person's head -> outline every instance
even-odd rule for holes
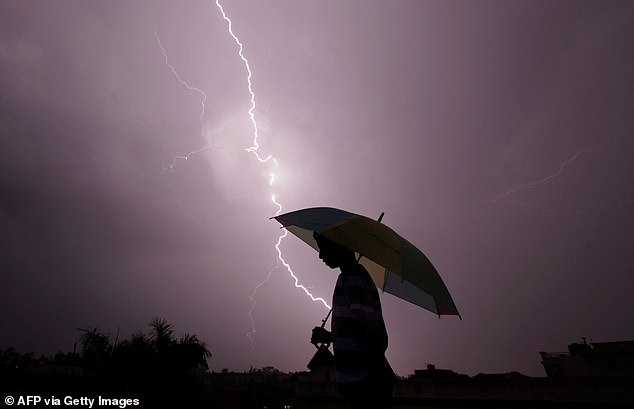
[[[338,268],[344,265],[355,263],[355,255],[353,251],[315,232],[313,235],[319,247],[319,257],[329,268]]]

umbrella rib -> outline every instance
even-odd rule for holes
[[[373,237],[379,242],[387,248],[391,249],[392,250],[396,253],[400,254],[400,250],[390,245],[383,240],[378,237],[377,235],[372,232],[368,232],[368,235]]]

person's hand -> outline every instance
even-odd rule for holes
[[[331,332],[322,327],[318,326],[314,327],[312,331],[311,342],[313,345],[322,344],[328,344],[332,343],[333,339]]]

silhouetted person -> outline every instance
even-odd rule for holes
[[[337,388],[339,395],[348,402],[351,408],[389,408],[395,376],[385,357],[388,341],[387,333],[383,319],[380,301],[377,289],[367,270],[358,262],[353,251],[315,233],[314,236],[320,249],[319,257],[330,269],[339,268],[341,272],[338,278],[333,295],[331,334],[322,327],[314,327],[311,340],[314,344],[327,343],[330,337],[333,341]]]

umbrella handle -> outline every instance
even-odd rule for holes
[[[332,308],[331,308],[326,316],[322,321],[321,328],[324,328],[326,323],[330,316],[332,312]]]

